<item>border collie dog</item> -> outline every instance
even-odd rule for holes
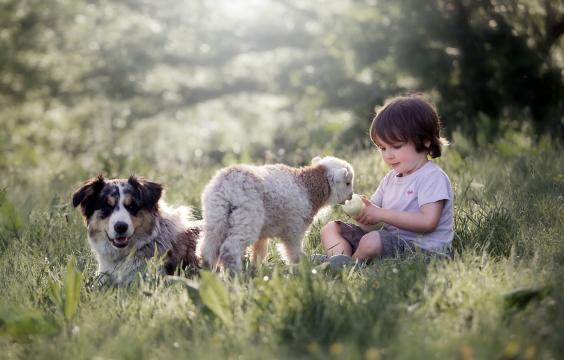
[[[161,184],[132,176],[128,179],[116,179],[108,180],[101,175],[88,180],[73,194],[72,203],[75,208],[80,205],[87,229],[88,240],[98,263],[99,280],[103,283],[128,284],[137,277],[137,273],[145,270],[148,259],[154,256],[166,256],[163,273],[172,274],[179,265],[190,270],[197,269],[196,245],[202,226],[193,220],[190,209],[186,207],[171,208],[161,198],[164,189]]]

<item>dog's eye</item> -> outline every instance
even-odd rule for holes
[[[126,209],[131,212],[135,212],[139,209],[138,205],[132,202],[132,203],[129,204],[125,206]]]
[[[110,215],[114,207],[114,206],[111,205],[107,203],[103,203],[101,207],[100,208],[103,219],[104,218]]]

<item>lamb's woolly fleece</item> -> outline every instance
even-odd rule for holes
[[[206,265],[213,267],[221,265],[232,271],[241,271],[241,263],[244,252],[248,246],[253,246],[252,262],[260,261],[265,255],[268,238],[279,238],[283,245],[286,260],[296,264],[301,253],[302,240],[315,215],[322,206],[340,203],[351,198],[353,191],[352,183],[354,174],[352,166],[344,160],[332,157],[326,157],[322,159],[316,158],[311,166],[295,168],[280,164],[259,166],[241,165],[226,168],[218,172],[206,187],[202,196],[204,227],[204,236],[198,245],[198,252]]]

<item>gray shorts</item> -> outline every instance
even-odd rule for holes
[[[383,249],[382,253],[380,256],[381,258],[390,257],[400,257],[412,255],[415,255],[416,251],[416,247],[411,241],[407,241],[401,238],[396,234],[383,230],[379,230],[378,233],[379,233]],[[343,221],[335,221],[340,227],[341,235],[351,246],[353,254],[357,249],[361,238],[368,233],[358,226],[354,224],[342,222]]]

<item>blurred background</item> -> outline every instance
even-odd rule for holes
[[[19,185],[47,174],[55,179],[73,174],[73,181],[101,172],[122,177],[134,172],[153,177],[175,168],[178,173],[200,167],[216,167],[235,162],[285,162],[300,166],[319,153],[336,154],[369,148],[368,128],[376,107],[392,96],[413,92],[425,92],[437,103],[447,137],[462,139],[477,147],[509,132],[525,134],[532,145],[541,135],[561,139],[564,135],[564,2],[544,0],[480,1],[458,0],[335,0],[331,1],[251,0],[182,1],[172,0],[0,0],[0,173],[8,175],[0,186]]]
[[[564,354],[564,155],[564,0],[4,0],[0,0],[0,307],[0,359],[155,358],[273,358],[333,358],[558,359]],[[326,273],[283,267],[272,241],[267,260],[256,272],[251,269],[226,289],[213,283],[188,287],[146,274],[138,291],[97,291],[96,262],[89,249],[82,217],[69,203],[73,191],[86,179],[101,173],[122,178],[134,173],[167,185],[166,201],[193,206],[195,218],[201,218],[200,193],[217,168],[241,162],[258,164],[280,162],[300,167],[317,155],[333,155],[349,160],[355,169],[355,192],[370,195],[388,170],[367,135],[375,109],[391,97],[413,92],[424,92],[436,103],[450,144],[436,161],[452,180],[455,202],[455,261],[439,263],[421,256],[421,261],[392,261],[334,275]],[[320,212],[304,241],[304,254],[321,253],[319,230],[327,221],[346,218],[339,206]],[[73,267],[74,261],[85,277],[82,288]]]

